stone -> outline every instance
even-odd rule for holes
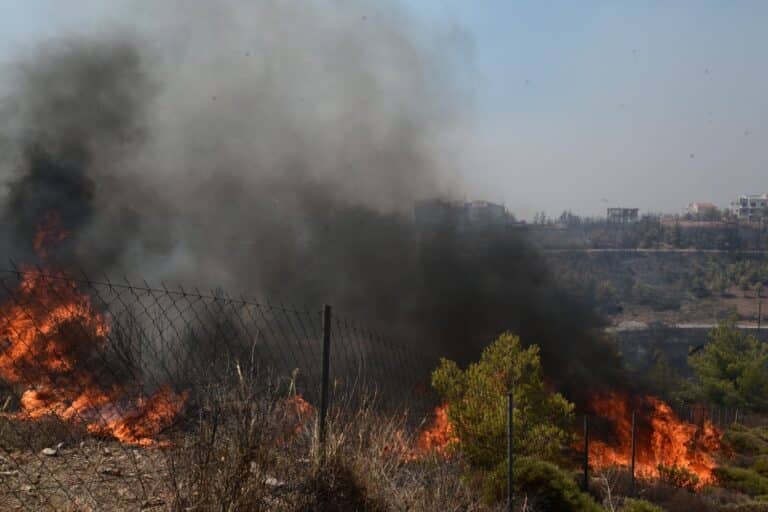
[[[42,455],[52,457],[52,456],[56,456],[58,454],[58,450],[55,448],[46,447],[41,451]]]

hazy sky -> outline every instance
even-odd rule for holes
[[[527,217],[541,209],[554,216],[567,208],[583,214],[601,213],[606,206],[623,205],[658,211],[678,211],[691,201],[710,201],[724,207],[737,194],[768,192],[768,75],[765,52],[768,47],[768,3],[763,0],[620,1],[416,0],[401,2],[428,34],[441,34],[461,41],[458,72],[467,90],[465,116],[457,126],[447,127],[445,137],[451,141],[466,181],[467,196],[505,202],[514,212]],[[130,23],[105,0],[0,0],[0,60],[11,59],[16,50],[65,32],[103,27],[105,20]]]

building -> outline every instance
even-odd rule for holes
[[[467,218],[470,224],[483,226],[496,225],[502,225],[507,223],[509,219],[508,212],[504,206],[486,201],[473,201],[466,204]]]
[[[715,213],[718,209],[717,206],[712,203],[706,202],[695,202],[689,204],[687,208],[688,213],[694,216],[702,216]]]
[[[636,222],[639,216],[638,214],[639,210],[638,208],[607,208],[607,221],[610,223],[627,223]]]
[[[417,225],[424,227],[436,226],[449,224],[457,226],[461,229],[468,227],[504,226],[511,222],[512,218],[507,210],[503,205],[481,200],[468,202],[462,201],[452,201],[440,199],[430,199],[417,202],[414,208],[414,220]]]
[[[768,193],[763,194],[741,195],[736,201],[732,201],[730,209],[732,214],[740,220],[759,220],[768,217]]]

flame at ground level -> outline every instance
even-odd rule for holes
[[[713,470],[716,465],[713,454],[720,449],[722,433],[706,420],[698,426],[681,420],[667,403],[655,397],[647,396],[634,399],[614,391],[594,397],[590,405],[593,413],[612,422],[614,432],[611,440],[590,440],[589,458],[591,466],[599,469],[611,466],[630,466],[632,450],[632,410],[636,411],[635,471],[637,475],[648,478],[658,478],[660,474],[659,467],[680,468],[695,474],[698,479],[697,486],[713,482]]]
[[[454,443],[458,442],[458,438],[454,431],[453,427],[448,416],[448,404],[446,403],[436,408],[434,414],[434,419],[432,424],[420,431],[418,437],[416,447],[414,454],[416,457],[425,455],[429,453],[435,453],[441,455],[447,455],[449,447]]]
[[[105,368],[105,351],[110,328],[105,317],[93,307],[90,298],[79,291],[75,283],[63,272],[47,274],[31,271],[24,273],[15,294],[0,306],[0,378],[9,384],[26,388],[20,395],[21,411],[11,415],[18,420],[34,420],[53,415],[62,420],[84,425],[89,432],[112,436],[122,442],[147,446],[155,444],[153,437],[169,426],[182,409],[187,399],[186,393],[177,394],[166,386],[147,397],[139,388],[138,383],[124,383]]]

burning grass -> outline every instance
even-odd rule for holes
[[[448,459],[432,452],[412,457],[418,434],[408,425],[406,414],[381,414],[373,398],[353,407],[338,406],[331,409],[326,450],[320,454],[314,410],[295,393],[264,383],[272,380],[238,373],[237,378],[199,391],[194,414],[165,434],[171,442],[164,447],[144,447],[119,443],[115,438],[95,438],[82,430],[79,439],[68,436],[70,424],[53,415],[41,421],[56,423],[58,429],[27,429],[33,423],[6,416],[0,424],[0,442],[7,454],[0,461],[0,479],[5,487],[0,494],[0,507],[4,510],[133,510],[184,511],[233,510],[334,510],[495,511],[463,480],[464,468],[460,454]],[[54,456],[44,456],[29,447],[53,446],[63,443]],[[8,436],[18,428],[38,440],[25,444],[18,435]]]
[[[574,407],[559,395],[550,394],[539,377],[538,353],[534,346],[523,350],[519,339],[507,333],[482,357],[489,370],[463,373],[453,366],[443,364],[443,385],[454,378],[466,394],[436,408],[432,422],[417,432],[402,414],[383,414],[371,400],[336,400],[328,426],[328,439],[322,454],[317,439],[317,411],[295,391],[294,381],[286,389],[274,385],[225,358],[227,371],[205,381],[202,374],[189,375],[182,393],[163,383],[145,386],[140,368],[128,349],[117,372],[110,368],[112,343],[126,336],[93,297],[81,291],[64,272],[23,272],[17,290],[0,307],[0,376],[8,396],[0,420],[0,446],[6,454],[0,461],[0,477],[7,490],[0,503],[7,509],[58,510],[70,505],[77,510],[154,508],[160,510],[494,510],[482,501],[469,461],[476,466],[481,457],[470,449],[473,435],[485,444],[481,455],[491,454],[498,475],[505,476],[503,464],[504,380],[517,372],[516,385],[528,378],[528,395],[517,393],[518,448],[526,451],[527,482],[522,483],[525,507],[555,497],[598,506],[578,490],[572,475],[554,465],[556,452],[572,438],[567,425]],[[607,491],[608,509],[615,509],[613,496],[629,494],[618,477],[613,493],[605,475],[609,469],[629,466],[632,440],[632,411],[637,411],[636,473],[649,496],[663,488],[691,494],[719,482],[740,493],[756,496],[765,489],[765,476],[750,468],[715,468],[722,435],[707,422],[695,425],[680,420],[666,403],[656,398],[607,393],[595,396],[591,412],[611,421],[611,435],[593,438],[589,457]],[[34,244],[44,260],[46,241],[61,241],[66,235],[41,230]],[[535,417],[521,411],[539,411],[545,397],[553,414]],[[545,435],[526,437],[548,420],[552,424]],[[735,432],[730,437],[748,442],[756,436]],[[544,475],[556,476],[559,488],[550,488]],[[494,398],[495,416],[488,416],[489,398]],[[485,430],[478,435],[477,421],[489,421]],[[451,415],[465,408],[455,426]],[[548,456],[532,446],[549,446]],[[518,351],[530,361],[521,365]],[[475,400],[467,410],[467,395]]]
[[[365,399],[355,407],[342,405],[332,408],[329,418],[326,450],[321,454],[319,449],[314,409],[296,395],[280,396],[275,388],[265,387],[260,379],[240,378],[237,387],[207,393],[202,409],[206,412],[197,426],[195,435],[183,437],[169,453],[169,461],[173,461],[173,474],[178,476],[175,498],[177,505],[198,510],[208,510],[224,504],[239,510],[441,510],[492,510],[461,480],[462,468],[460,461],[447,461],[438,455],[425,452],[414,458],[415,438],[404,414],[383,414],[377,411],[375,399]],[[222,469],[216,460],[228,460],[228,469]]]
[[[458,510],[494,511],[500,507],[485,503],[481,483],[472,477],[458,441],[452,436],[447,414],[438,413],[417,432],[403,413],[381,413],[374,399],[358,401],[354,408],[341,398],[331,410],[326,451],[321,455],[317,441],[316,410],[289,386],[279,386],[275,378],[250,374],[234,364],[234,371],[215,385],[200,385],[182,420],[163,434],[169,442],[145,447],[123,443],[111,436],[96,436],[82,425],[49,414],[33,422],[7,414],[0,422],[0,445],[4,452],[0,460],[0,507],[4,510],[143,510],[174,511],[243,510],[424,510]],[[725,504],[754,504],[745,492],[757,473],[740,470],[716,470],[721,488],[710,486],[694,492],[667,479],[643,475],[637,481],[636,494],[672,510],[730,510]],[[608,466],[594,472],[591,488],[606,510],[621,510],[630,489],[627,468]],[[528,510],[548,510],[533,506],[557,491],[544,485],[552,479],[540,477],[538,467],[543,464],[529,457],[528,473],[518,467],[518,478],[528,478],[520,489],[520,498]],[[549,463],[549,467],[575,497],[576,476]],[[725,437],[736,441],[762,436],[762,431],[737,427]],[[57,447],[53,456],[41,456],[42,447]],[[756,453],[749,462],[762,469],[762,461]],[[454,444],[449,456],[439,450],[449,442]]]
[[[131,367],[117,372],[108,353],[111,326],[108,317],[94,305],[92,297],[78,289],[76,281],[49,264],[52,269],[44,272],[31,269],[22,273],[17,287],[0,306],[0,339],[3,345],[0,355],[0,378],[7,386],[16,387],[19,411],[13,414],[16,419],[32,421],[49,415],[83,427],[91,433],[113,437],[124,443],[146,445],[155,444],[155,436],[174,421],[187,402],[187,393],[175,393],[167,384],[148,395]],[[63,241],[69,234],[58,229],[57,216],[49,215],[41,225],[34,240],[35,249],[42,260],[47,261],[49,243]]]

